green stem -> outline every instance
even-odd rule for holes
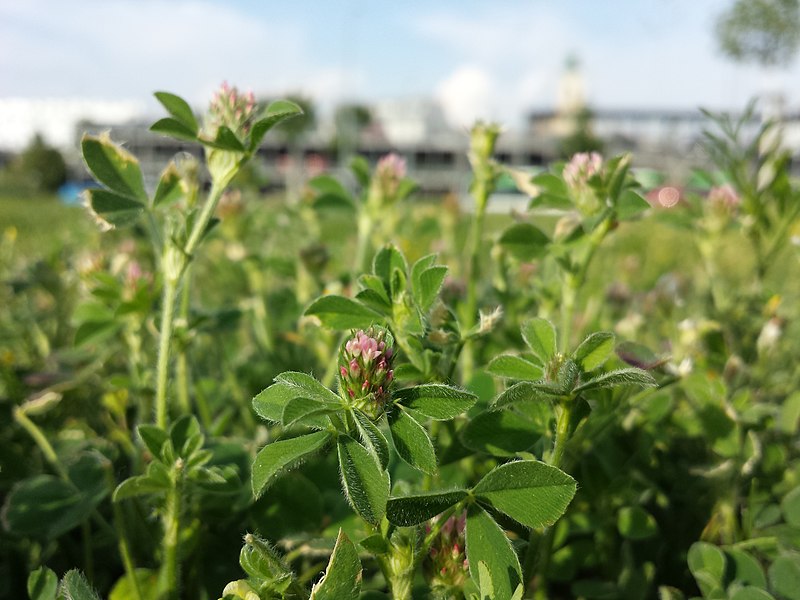
[[[179,537],[181,522],[181,515],[183,498],[184,470],[183,460],[179,458],[174,465],[172,472],[172,487],[167,496],[166,511],[163,518],[164,530],[162,545],[162,568],[160,576],[160,590],[163,598],[170,600],[176,600],[179,596],[180,561],[179,554]]]
[[[133,560],[128,539],[124,516],[120,503],[112,501],[113,512],[116,532],[118,533],[118,546],[120,554],[127,577],[130,582],[133,589],[135,600],[143,600],[143,597],[136,574],[135,564]]]
[[[48,462],[53,468],[62,480],[69,481],[68,473],[59,460],[52,446],[41,430],[25,413],[20,407],[14,408],[14,418],[29,434],[40,449]]]
[[[555,526],[550,526],[541,534],[535,530],[531,531],[524,561],[523,573],[525,583],[529,585],[533,576],[534,566],[537,574],[535,598],[544,600],[548,597],[546,576],[552,554]],[[548,461],[550,465],[557,467],[561,465],[566,447],[572,432],[572,408],[576,398],[567,398],[560,403],[560,411],[557,418],[554,447]],[[538,557],[536,556],[535,547],[538,551]]]
[[[161,322],[159,334],[159,345],[157,363],[156,402],[156,425],[164,430],[167,426],[168,422],[167,389],[167,383],[169,371],[169,361],[170,345],[173,331],[174,315],[178,280],[165,279],[163,292]]]
[[[358,219],[358,234],[356,252],[352,267],[352,278],[354,283],[359,275],[365,268],[366,255],[373,229],[374,229],[374,222],[369,213],[367,207],[362,207]]]
[[[187,414],[191,413],[191,403],[189,393],[189,371],[187,351],[187,347],[184,339],[184,343],[179,344],[179,349],[176,362],[176,372],[177,394],[178,404],[183,414]],[[186,269],[184,276],[184,282],[180,292],[180,297],[179,318],[184,327],[187,327],[189,319],[190,295],[191,271],[190,264]]]
[[[477,297],[478,281],[480,277],[480,251],[485,218],[485,212],[488,199],[488,190],[481,186],[481,191],[476,194],[476,213],[472,223],[470,236],[469,263],[467,285],[467,296],[462,315],[464,332],[469,334],[477,322],[478,301]],[[466,383],[470,379],[474,370],[474,342],[470,339],[466,339],[462,351],[462,378]]]

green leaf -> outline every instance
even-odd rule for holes
[[[327,424],[324,418],[320,420],[319,418],[337,411],[342,407],[334,407],[329,404],[305,397],[296,397],[289,401],[284,408],[281,419],[282,424],[287,428],[296,425],[307,425],[319,428],[324,428]]]
[[[109,594],[108,600],[139,600],[139,596],[135,590],[137,587],[141,593],[141,600],[158,600],[158,572],[152,569],[138,568],[134,571],[135,582],[126,574],[117,581],[111,590]]]
[[[500,511],[527,527],[534,528],[552,525],[566,510],[575,493],[577,486],[574,479],[557,468],[538,461],[516,461],[501,465],[490,472],[473,488],[473,493],[478,500]]]
[[[322,324],[333,329],[364,329],[383,318],[378,313],[358,302],[342,296],[329,295],[318,298],[307,308],[304,314],[318,317]]]
[[[268,131],[278,124],[293,117],[303,114],[303,110],[296,104],[290,101],[284,100],[276,100],[269,105],[261,118],[252,125],[248,147],[250,152],[254,151],[259,145]]]
[[[400,458],[412,467],[428,474],[434,474],[437,469],[435,451],[432,443],[425,429],[398,405],[389,415],[388,422],[394,445]]]
[[[77,570],[71,570],[65,574],[60,587],[60,593],[64,596],[64,600],[100,600],[100,598],[88,583],[83,575]]]
[[[432,492],[409,496],[389,498],[386,514],[389,521],[395,525],[405,527],[417,525],[429,520],[462,501],[468,495],[465,490],[446,491]]]
[[[257,455],[252,467],[252,487],[255,498],[259,498],[271,483],[284,472],[296,467],[309,457],[322,449],[331,440],[331,434],[325,431],[321,431],[271,443],[264,447]]]
[[[638,506],[631,506],[620,509],[617,516],[617,526],[620,533],[623,537],[633,540],[640,540],[652,537],[658,533],[658,525],[652,515],[642,508]]]
[[[154,425],[142,424],[137,427],[137,432],[153,457],[161,457],[161,452],[163,445],[169,438],[169,436],[166,431]]]
[[[540,229],[529,223],[522,222],[514,224],[505,230],[499,239],[499,244],[514,257],[522,261],[530,261],[542,257],[546,254],[550,239]]]
[[[687,560],[689,568],[696,580],[702,592],[705,597],[720,593],[724,590],[723,582],[726,572],[726,557],[722,550],[711,544],[704,542],[695,542],[689,549]]]
[[[182,415],[171,424],[169,430],[169,434],[173,447],[180,457],[187,458],[197,449],[202,446],[203,440],[203,436],[197,418],[192,415]]]
[[[466,551],[470,574],[475,583],[480,586],[479,564],[484,563],[491,577],[494,594],[492,598],[498,600],[511,599],[514,592],[523,579],[519,560],[505,533],[486,511],[474,504],[468,511],[466,530]]]
[[[198,132],[198,124],[191,108],[184,99],[172,93],[160,91],[154,94],[156,98],[164,107],[173,118],[184,126],[188,130],[195,134]]]
[[[252,404],[255,411],[262,419],[276,423],[281,422],[284,409],[286,404],[298,395],[296,387],[281,383],[275,383],[261,392],[253,398]]]
[[[368,161],[362,156],[356,156],[353,157],[350,163],[350,169],[361,187],[366,188],[370,182],[370,169]]]
[[[800,528],[800,485],[791,490],[781,501],[781,510],[786,522],[793,527]]]
[[[371,419],[359,410],[353,410],[352,413],[363,444],[376,458],[381,468],[385,470],[388,466],[390,455],[388,442],[383,434]]]
[[[305,373],[288,371],[282,373],[275,377],[276,382],[286,385],[294,389],[297,396],[301,396],[318,401],[333,407],[341,408],[342,404],[341,398],[323,385],[315,378]]]
[[[310,596],[311,600],[358,600],[361,587],[361,575],[362,569],[357,550],[355,546],[340,528],[334,549],[324,576],[313,588]]]
[[[391,245],[387,245],[380,249],[375,256],[373,262],[373,273],[383,281],[385,289],[389,292],[391,297],[394,298],[398,290],[393,290],[393,284],[392,280],[396,271],[400,271],[405,276],[407,269],[407,264],[404,256],[397,248]]]
[[[339,180],[328,174],[324,174],[311,178],[307,183],[308,186],[322,195],[328,195],[337,196],[349,199],[350,195],[343,185],[339,181]]]
[[[150,125],[150,131],[184,141],[197,142],[197,131],[190,128],[185,125],[178,120],[173,118],[163,118]]]
[[[128,478],[120,483],[114,491],[112,499],[115,503],[135,496],[165,493],[170,487],[169,482],[165,483],[162,481],[146,475],[141,475]]]
[[[138,159],[120,146],[113,143],[106,133],[96,137],[85,133],[81,142],[82,153],[87,166],[98,181],[104,185],[115,194],[146,203],[148,200]]]
[[[792,435],[796,434],[798,430],[798,425],[800,422],[800,391],[796,391],[787,397],[781,406],[780,415],[778,422],[779,429],[784,433]]]
[[[372,554],[375,555],[387,554],[391,549],[389,544],[380,533],[376,533],[367,537],[359,542],[360,546]]]
[[[29,574],[27,582],[27,590],[30,600],[56,600],[56,596],[58,587],[58,577],[54,572],[45,566],[41,566]]]
[[[532,381],[540,379],[544,372],[542,367],[522,358],[518,356],[507,354],[503,354],[492,359],[487,367],[487,371],[493,375],[510,379],[527,380]]]
[[[388,498],[390,485],[388,473],[380,468],[378,464],[368,451],[355,440],[347,435],[340,435],[338,442],[338,454],[343,485],[346,498],[357,513],[366,521],[373,524],[378,524],[384,515]]]
[[[7,530],[16,535],[47,540],[56,538],[87,520],[94,510],[108,494],[107,479],[109,475],[110,465],[107,459],[96,453],[87,453],[82,455],[68,467],[69,482],[49,475],[39,475],[22,481],[16,484],[6,498],[3,510],[3,521]]]
[[[750,554],[744,551],[733,548],[728,548],[725,552],[729,560],[728,565],[733,567],[730,575],[730,579],[738,584],[755,586],[761,588],[767,588],[767,580],[762,567],[758,560]]]
[[[790,600],[800,600],[800,559],[795,555],[789,555],[785,554],[776,558],[768,570],[769,580],[771,590],[778,596]]]
[[[224,125],[219,125],[214,140],[203,137],[197,139],[205,146],[225,151],[243,153],[245,149],[244,145],[234,132],[228,127]]]
[[[467,447],[475,451],[488,453],[497,456],[511,456],[529,449],[535,444],[542,435],[541,424],[533,420],[528,415],[521,415],[513,411],[505,410],[491,410],[479,414],[470,420],[461,432],[461,441]],[[543,405],[545,412],[551,411],[549,405]]]
[[[502,393],[498,397],[492,404],[492,409],[497,409],[515,405],[522,402],[541,401],[547,402],[560,395],[561,391],[559,388],[551,384],[538,381],[523,381],[515,384],[508,388]]]
[[[475,404],[477,398],[474,394],[449,386],[441,384],[426,384],[404,389],[394,393],[395,402],[435,420],[449,420],[465,412]]]
[[[774,600],[774,597],[765,590],[758,587],[750,586],[745,586],[737,589],[733,594],[729,596],[730,600]]]
[[[642,197],[637,193],[631,190],[627,190],[622,193],[617,202],[616,207],[616,215],[618,220],[623,221],[632,219],[647,210],[651,208],[650,204]]]
[[[432,264],[435,260],[435,255],[429,255],[417,261],[412,268],[412,289],[415,300],[420,309],[425,313],[431,308],[437,297],[442,287],[443,283],[448,271],[448,267],[439,265]]]
[[[613,388],[625,385],[635,385],[645,387],[653,387],[657,386],[655,379],[647,372],[641,369],[630,367],[616,370],[604,373],[595,378],[584,383],[576,388],[574,392],[583,392],[598,389],[609,388]]]
[[[539,358],[542,365],[546,364],[556,353],[557,349],[556,344],[556,331],[551,322],[541,318],[534,318],[524,323],[521,328],[522,337],[535,356]]]
[[[603,365],[613,352],[615,339],[613,333],[607,332],[598,332],[590,335],[581,343],[574,353],[573,357],[584,372],[589,372]]]
[[[246,534],[245,543],[240,552],[239,561],[242,568],[248,575],[254,578],[270,581],[281,580],[291,577],[292,573],[282,557],[268,542],[253,534]]]
[[[136,200],[102,189],[88,189],[83,192],[88,206],[96,216],[112,227],[124,226],[136,222],[144,211],[145,205]]]
[[[324,193],[314,198],[313,203],[313,208],[320,211],[331,210],[343,210],[348,212],[352,212],[356,210],[356,207],[351,199],[347,196]]]
[[[112,319],[105,321],[87,321],[82,323],[75,332],[74,344],[78,346],[89,343],[97,343],[106,339],[121,329],[123,324],[118,319]]]
[[[168,205],[180,199],[184,194],[181,177],[176,165],[174,161],[171,161],[161,175],[159,181],[153,200],[153,206]]]

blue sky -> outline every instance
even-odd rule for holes
[[[590,105],[602,108],[740,108],[754,95],[769,90],[782,89],[792,108],[800,102],[800,70],[797,65],[771,73],[731,64],[717,53],[712,34],[714,18],[733,0],[483,0],[395,0],[268,1],[158,0],[0,0],[0,97],[81,97],[136,100],[151,108],[151,91],[166,88],[200,104],[223,79],[265,95],[298,92],[315,96],[324,108],[338,101],[433,97],[439,99],[455,122],[479,116],[515,123],[529,108],[551,108],[566,57],[572,53],[580,59]]]

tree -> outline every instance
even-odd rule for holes
[[[39,134],[36,134],[30,144],[19,157],[16,167],[18,174],[32,185],[38,192],[55,193],[67,180],[67,168],[64,159],[59,151],[47,145]]]
[[[719,16],[716,26],[716,33],[718,44],[725,55],[737,62],[753,62],[765,67],[784,66],[791,62],[800,44],[800,0],[736,0],[728,10]]]

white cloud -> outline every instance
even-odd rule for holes
[[[493,84],[490,75],[479,67],[472,65],[463,65],[457,69],[437,86],[435,96],[444,109],[449,120],[454,127],[469,127],[476,119],[495,119],[491,105]]]

